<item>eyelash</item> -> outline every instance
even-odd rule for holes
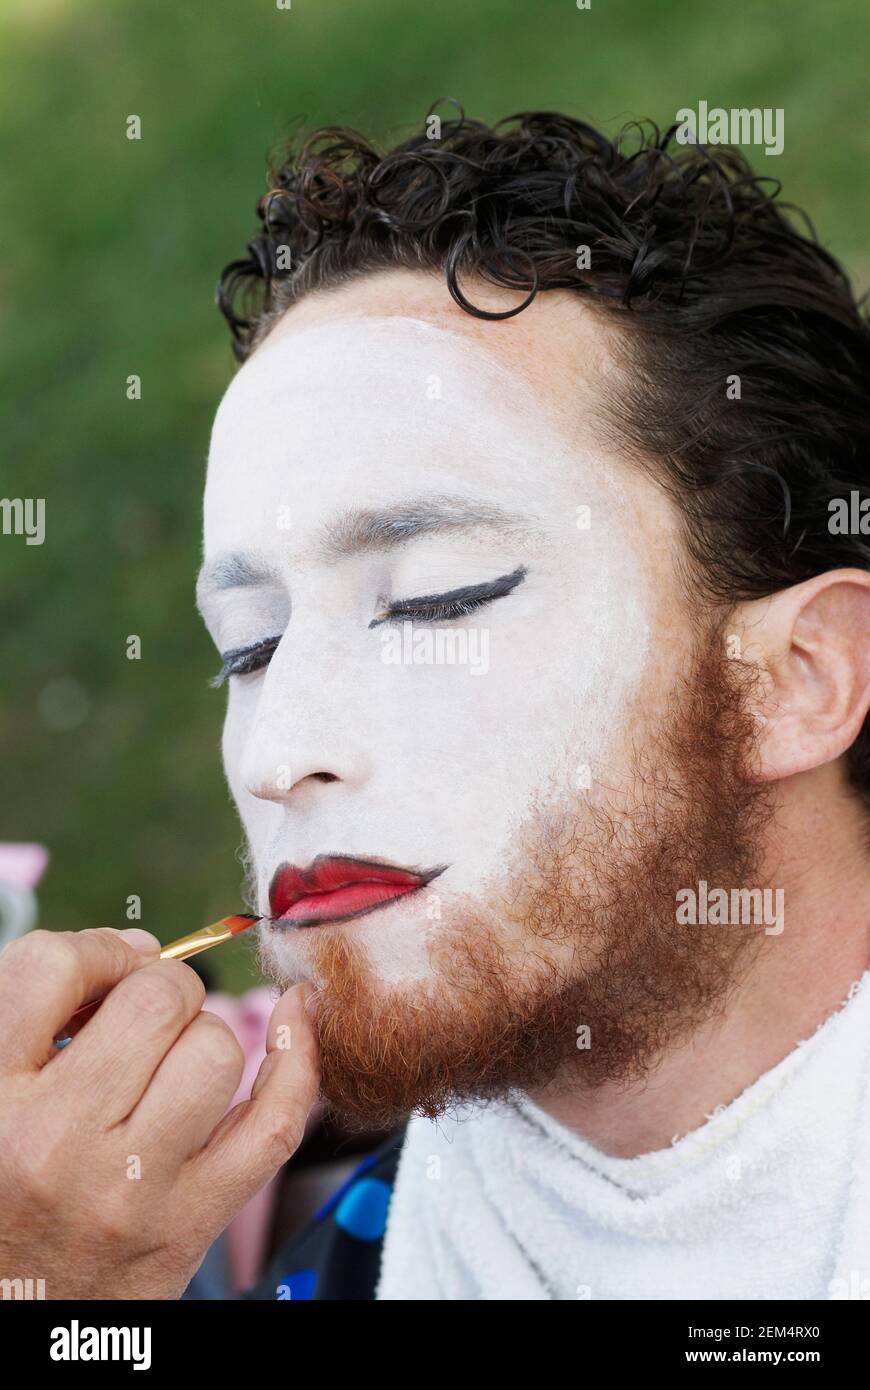
[[[245,647],[230,650],[222,654],[222,664],[220,670],[211,680],[210,684],[216,688],[222,686],[230,675],[244,675],[252,673],[267,665],[280,640],[278,635],[257,642]]]
[[[470,586],[466,589],[454,591],[454,597],[425,596],[417,599],[401,600],[389,606],[387,612],[369,623],[369,629],[388,623],[411,621],[425,622],[448,621],[463,617],[509,593],[525,578],[526,570],[521,566],[511,574],[502,577],[491,584]],[[221,669],[211,681],[213,687],[222,686],[229,676],[250,674],[266,666],[279,643],[281,636],[274,636],[244,647],[230,650],[223,654]]]
[[[372,620],[369,624],[369,629],[383,624],[410,621],[428,622],[437,621],[447,621],[462,617],[492,602],[497,594],[479,598],[446,600],[438,599],[403,600],[391,605],[383,616]]]

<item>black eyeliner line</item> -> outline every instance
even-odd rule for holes
[[[369,630],[408,613],[412,614],[422,607],[444,605],[455,603],[489,601],[507,595],[523,581],[527,573],[525,566],[520,566],[515,570],[490,582],[466,586],[439,594],[421,596],[396,602],[383,617],[370,620]],[[221,686],[231,674],[238,674],[233,668],[236,662],[277,647],[281,636],[275,636],[244,647],[233,649],[223,654],[221,667],[217,675],[211,678],[209,684],[214,688]]]
[[[491,582],[467,586],[441,594],[427,595],[405,600],[401,600],[391,605],[387,614],[380,618],[373,619],[368,625],[370,629],[401,616],[405,613],[413,613],[420,607],[442,605],[455,602],[469,602],[499,598],[511,592],[526,576],[527,572],[525,566],[520,566],[510,574],[502,576]]]
[[[234,674],[233,667],[236,661],[241,659],[267,650],[271,647],[275,649],[280,641],[280,635],[251,644],[248,646],[230,650],[222,655],[222,665],[216,676],[212,677],[208,683],[214,688],[218,688],[227,679],[229,675]]]

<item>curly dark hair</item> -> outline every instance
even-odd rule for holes
[[[758,176],[737,149],[677,143],[675,125],[662,134],[653,123],[631,123],[612,140],[582,121],[549,112],[521,113],[491,126],[463,117],[441,121],[429,113],[421,131],[382,155],[356,130],[327,127],[294,139],[269,168],[270,186],[256,207],[262,230],[221,274],[216,299],[230,326],[236,357],[242,362],[287,308],[312,291],[333,288],[373,271],[399,267],[443,274],[450,294],[465,311],[488,320],[520,313],[540,291],[569,288],[618,326],[623,369],[619,393],[603,403],[609,427],[635,462],[649,471],[680,505],[686,550],[686,574],[698,599],[725,611],[737,601],[762,597],[836,567],[870,568],[870,537],[831,533],[829,504],[833,498],[870,495],[870,325],[841,265],[821,247],[805,214],[780,200],[778,181]],[[521,302],[500,314],[477,309],[459,285],[481,280],[517,291]],[[868,720],[848,755],[851,785],[870,802],[870,727]]]

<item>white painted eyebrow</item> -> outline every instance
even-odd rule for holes
[[[529,540],[542,537],[543,529],[533,518],[508,512],[493,504],[460,497],[440,496],[417,499],[392,508],[350,510],[323,528],[318,538],[317,553],[326,561],[361,553],[394,549],[423,534],[473,530],[484,527]],[[197,602],[200,608],[209,594],[237,587],[255,587],[280,583],[280,576],[275,566],[253,552],[224,552],[204,565],[197,580]]]
[[[251,552],[224,552],[202,566],[196,582],[196,599],[198,608],[202,611],[203,605],[210,594],[234,588],[274,585],[280,581],[277,571],[264,559]]]
[[[527,534],[533,529],[528,517],[508,512],[492,503],[462,497],[442,495],[411,500],[393,508],[349,511],[323,529],[319,544],[319,554],[326,559],[333,559],[368,551],[380,551],[395,548],[420,535],[453,531],[466,531],[483,527],[513,533],[522,532]]]

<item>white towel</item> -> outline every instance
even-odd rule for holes
[[[604,1155],[518,1093],[510,1102],[471,1106],[436,1122],[413,1116],[400,1159],[388,1220],[377,1298],[384,1300],[715,1299],[870,1298],[870,970],[852,988],[844,1005],[736,1099],[714,1111],[702,1126],[665,1149],[629,1159]]]

